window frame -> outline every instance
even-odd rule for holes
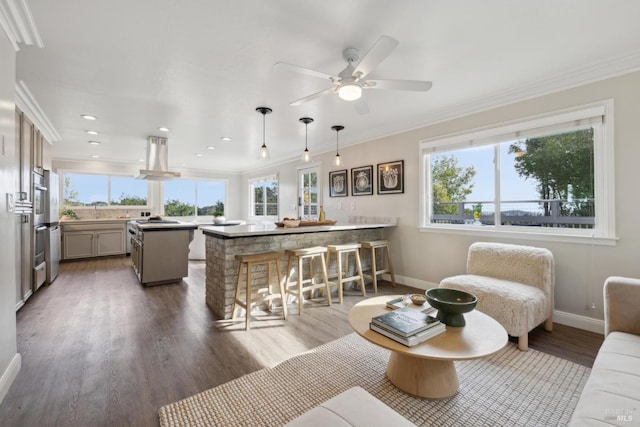
[[[615,245],[617,238],[615,234],[614,133],[613,118],[613,99],[608,99],[594,103],[540,115],[527,117],[467,131],[419,141],[420,176],[419,231],[510,238],[530,240],[557,241],[609,245]],[[551,132],[567,130],[589,121],[594,122],[594,173],[595,227],[590,229],[548,228],[520,226],[516,230],[508,226],[496,225],[481,227],[463,224],[431,224],[432,203],[431,197],[431,168],[430,155],[434,153],[484,145],[495,146],[511,138],[534,137]],[[499,207],[499,191],[495,191],[494,202]],[[499,175],[493,179],[499,186]]]
[[[144,205],[123,205],[111,204],[112,192],[112,185],[111,181],[112,177],[121,178],[128,178],[135,179],[130,174],[122,173],[98,173],[88,172],[81,170],[59,169],[58,173],[60,177],[59,186],[59,190],[60,208],[70,208],[81,211],[85,209],[90,210],[98,209],[141,208],[150,208],[151,189],[149,184],[147,181],[147,193],[146,197],[147,203]],[[105,205],[82,206],[66,205],[64,202],[64,180],[65,176],[70,174],[77,175],[82,175],[103,176],[107,177],[107,204]]]
[[[257,220],[278,220],[279,205],[280,199],[280,185],[277,173],[273,174],[250,179],[248,181],[249,200],[248,211],[248,217]],[[275,182],[278,188],[278,192],[276,204],[277,210],[276,215],[266,215],[267,210],[266,193],[266,187],[264,193],[265,200],[263,200],[265,215],[255,215],[254,207],[256,202],[255,201],[254,184],[262,182],[264,187],[264,183],[271,182]]]
[[[174,181],[190,182],[194,184],[195,203],[194,208],[194,214],[192,215],[184,216],[184,218],[191,217],[199,218],[204,217],[210,217],[214,215],[210,214],[203,214],[198,211],[198,183],[206,182],[207,183],[213,182],[218,183],[222,183],[224,187],[224,196],[222,201],[224,206],[223,215],[226,215],[227,205],[228,181],[224,179],[210,178],[200,178],[184,177],[182,178],[173,179],[170,181]],[[160,197],[160,203],[163,215],[166,215],[165,209],[166,203],[166,181],[162,182],[162,187]],[[180,218],[179,216],[174,218]]]

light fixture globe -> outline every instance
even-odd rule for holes
[[[355,83],[345,83],[340,86],[338,90],[338,94],[341,99],[348,101],[352,101],[361,98],[362,94],[362,88],[359,84]]]
[[[302,160],[304,163],[308,163],[311,161],[311,157],[310,152],[308,149],[308,124],[313,122],[315,120],[309,117],[303,117],[298,120],[305,124],[305,149],[302,156]]]
[[[272,113],[272,109],[267,107],[257,107],[255,110],[263,115],[263,142],[258,155],[258,160],[270,160],[270,154],[265,142],[265,120],[266,114]]]

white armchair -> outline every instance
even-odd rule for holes
[[[497,320],[506,330],[508,334],[518,338],[519,349],[524,351],[528,349],[528,332],[543,322],[546,330],[551,331],[553,326],[554,265],[554,258],[549,250],[542,248],[498,243],[476,242],[470,246],[467,259],[467,274],[445,278],[440,283],[440,287],[462,290],[473,294],[478,298],[477,309]]]

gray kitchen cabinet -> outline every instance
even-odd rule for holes
[[[63,258],[64,260],[125,254],[125,242],[126,222],[120,222],[92,223],[85,224],[74,222],[69,224],[65,223],[62,224],[62,230]]]

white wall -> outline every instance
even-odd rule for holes
[[[15,303],[16,299],[16,260],[15,235],[16,231],[14,213],[8,211],[6,195],[15,193],[17,186],[16,182],[17,172],[15,141],[15,50],[2,33],[0,33],[0,98],[0,239],[3,243],[0,247],[0,271],[2,275],[0,282],[0,402],[2,401],[20,368],[20,356],[17,352]]]
[[[533,240],[519,241],[501,239],[507,243],[525,244],[549,248],[553,253],[556,261],[556,275],[555,306],[557,311],[594,319],[603,319],[602,289],[604,280],[611,275],[640,277],[640,228],[637,223],[640,216],[640,200],[637,189],[637,172],[640,155],[640,135],[638,124],[638,115],[640,111],[640,71],[626,75],[433,125],[345,148],[341,148],[340,152],[346,166],[337,168],[332,165],[334,153],[316,154],[310,146],[315,160],[323,163],[323,204],[328,218],[346,222],[350,215],[398,217],[398,226],[390,232],[395,272],[404,283],[421,287],[427,287],[445,277],[464,272],[468,245],[477,240],[499,241],[495,238],[419,231],[419,164],[418,147],[421,140],[472,129],[612,98],[614,102],[616,213],[616,231],[619,238],[615,246],[549,242]],[[333,170],[373,165],[375,170],[377,164],[396,160],[405,160],[405,194],[329,198],[328,193],[328,173]],[[298,161],[243,175],[244,196],[246,201],[247,179],[275,172],[279,173],[280,191],[280,218],[288,215],[290,204],[295,202]]]

